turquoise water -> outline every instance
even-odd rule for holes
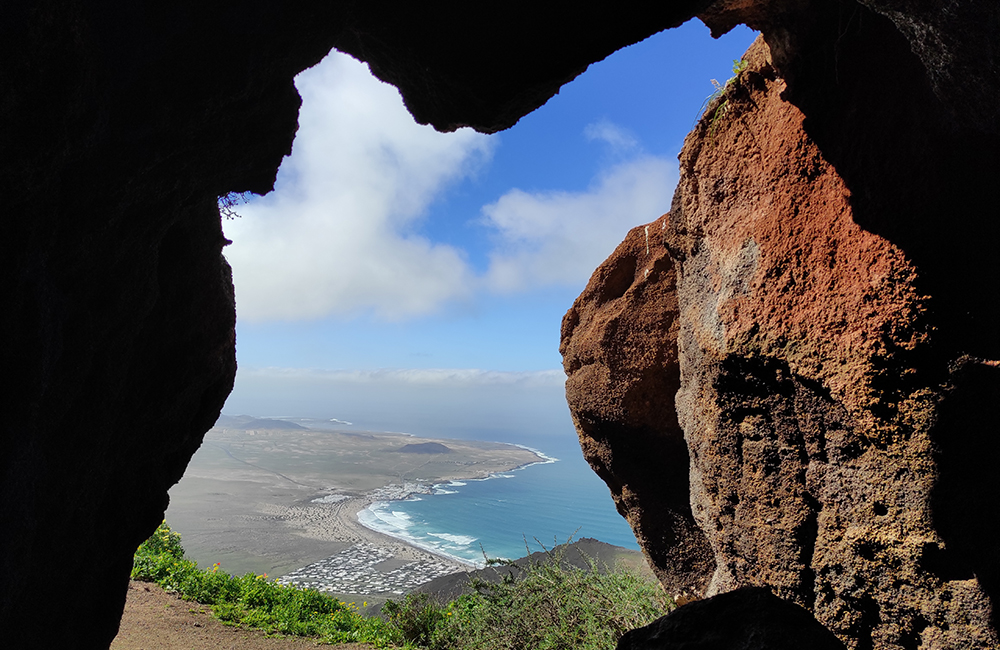
[[[378,502],[359,514],[360,522],[373,529],[403,539],[412,544],[471,563],[482,564],[484,551],[488,557],[518,558],[541,549],[539,542],[551,549],[554,542],[563,543],[570,536],[595,538],[614,545],[638,549],[634,536],[624,519],[616,512],[608,489],[584,461],[575,439],[563,440],[552,437],[546,445],[534,447],[554,461],[533,465],[484,480],[459,481],[436,486],[434,495],[423,495],[404,501]]]

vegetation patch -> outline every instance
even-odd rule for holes
[[[279,584],[263,575],[233,576],[219,570],[219,564],[203,570],[184,556],[180,534],[172,531],[165,522],[135,552],[132,579],[153,582],[187,600],[211,606],[213,615],[224,623],[256,628],[275,634],[309,636],[326,643],[362,642],[379,647],[425,648],[433,650],[611,650],[626,631],[649,623],[668,612],[673,604],[661,587],[622,564],[610,569],[590,560],[584,569],[564,561],[561,550],[545,552],[543,559],[517,563],[505,560],[488,560],[488,565],[504,569],[500,583],[477,578],[471,580],[472,591],[442,606],[427,594],[412,594],[383,606],[383,617],[362,617],[354,603],[341,602],[314,590]]]
[[[522,567],[506,560],[489,560],[488,564],[514,568],[498,584],[475,578],[472,582],[473,592],[440,607],[426,594],[410,594],[400,601],[389,601],[383,608],[383,613],[406,640],[419,646],[436,650],[611,650],[626,631],[645,625],[667,613],[674,604],[658,584],[650,582],[634,571],[621,565],[610,569],[591,561],[585,569],[563,562],[559,552],[547,552],[544,559]]]
[[[733,76],[725,84],[721,84],[715,79],[710,79],[715,91],[705,100],[710,109],[714,104],[714,110],[709,121],[708,138],[709,142],[714,144],[715,134],[719,123],[727,114],[731,106],[730,97],[733,89],[739,86],[741,74],[748,68],[749,62],[744,59],[734,59],[732,68]]]
[[[153,582],[185,599],[212,606],[214,616],[225,623],[261,629],[269,633],[316,637],[321,641],[329,643],[364,642],[381,648],[406,644],[401,633],[381,618],[361,616],[355,604],[340,602],[317,591],[278,584],[264,575],[247,574],[239,578],[218,570],[219,565],[203,570],[184,556],[180,534],[172,531],[165,521],[151,537],[140,546],[135,555],[132,576],[134,580]]]

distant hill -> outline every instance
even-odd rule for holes
[[[560,556],[562,566],[589,567],[589,561],[593,560],[600,568],[613,568],[619,563],[625,564],[652,581],[656,580],[643,555],[638,551],[616,546],[590,538],[582,538],[567,545],[560,545],[548,551],[540,551],[515,561],[513,566],[488,567],[466,573],[456,573],[440,577],[426,583],[415,589],[414,593],[429,593],[439,604],[444,604],[472,591],[469,585],[470,580],[474,577],[497,583],[501,581],[503,576],[520,573],[519,567],[529,566],[533,562],[545,562],[550,555]]]
[[[443,444],[435,442],[429,442],[425,443],[414,443],[404,445],[395,451],[403,453],[430,454],[435,454],[452,453],[452,450]]]
[[[307,428],[289,421],[260,418],[256,418],[247,415],[231,416],[221,415],[214,426],[218,428],[242,430],[290,429],[303,430],[307,430]]]

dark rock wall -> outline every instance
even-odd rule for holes
[[[337,48],[368,62],[375,76],[399,87],[407,106],[418,122],[432,124],[441,131],[470,125],[483,132],[494,132],[509,127],[525,114],[543,104],[559,87],[584,71],[589,64],[665,28],[678,26],[710,4],[712,0],[676,0],[650,4],[632,0],[614,5],[588,8],[562,0],[532,3],[445,1],[404,3],[381,0],[374,2],[343,2],[346,25],[335,41]]]
[[[206,22],[191,35],[195,15],[171,16],[139,4],[116,6],[42,2],[6,8],[1,31],[0,134],[3,235],[0,239],[0,286],[5,304],[0,316],[0,347],[5,375],[0,463],[0,564],[0,618],[4,623],[6,648],[106,647],[116,631],[134,548],[162,519],[169,487],[178,480],[230,392],[235,371],[234,298],[215,199],[230,190],[267,190],[294,134],[299,101],[290,80],[296,71],[326,54],[320,46],[293,63],[265,61],[266,49],[247,57],[245,43],[226,42],[226,15],[196,14]],[[68,590],[73,607],[52,608]]]
[[[845,646],[828,630],[821,625],[804,608],[775,597],[768,589],[759,587],[743,588],[693,603],[678,609],[646,626],[626,633],[617,644],[616,650],[821,650],[845,650]]]
[[[0,613],[5,648],[106,648],[117,629],[133,550],[161,521],[168,494],[224,403],[235,374],[233,291],[215,200],[230,191],[267,192],[294,138],[299,99],[292,82],[295,74],[319,61],[334,45],[370,62],[377,75],[398,85],[417,119],[445,130],[468,124],[487,132],[505,128],[543,102],[592,62],[664,28],[678,24],[708,4],[703,0],[683,0],[650,7],[629,1],[608,12],[581,12],[571,3],[406,3],[315,0],[145,3],[42,0],[4,3],[0,25],[0,252],[0,361],[5,377],[0,408]],[[61,607],[54,622],[53,602],[70,589],[74,607]]]

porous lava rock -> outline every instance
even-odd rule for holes
[[[610,488],[618,511],[629,522],[660,581],[674,595],[703,594],[715,564],[705,536],[693,519],[690,506],[687,449],[672,400],[679,387],[680,373],[676,346],[678,315],[675,266],[662,241],[669,217],[665,216],[652,223],[631,230],[623,242],[595,272],[586,288],[563,319],[560,347],[567,375],[566,394],[585,459]]]
[[[764,587],[744,587],[727,593],[685,605],[648,625],[626,633],[619,641],[617,650],[844,650],[845,645],[802,607],[776,597]]]
[[[657,222],[676,275],[650,305],[637,301],[632,311],[667,309],[659,333],[641,325],[632,331],[596,318],[565,332],[564,349],[573,350],[574,330],[589,329],[588,340],[604,341],[590,358],[612,355],[622,346],[661,350],[676,363],[657,364],[664,392],[643,397],[662,408],[662,419],[678,421],[688,448],[671,459],[658,457],[662,435],[628,425],[632,413],[607,411],[609,421],[587,426],[587,403],[618,404],[620,389],[595,386],[588,393],[574,377],[581,367],[567,356],[567,395],[583,439],[603,440],[603,448],[648,448],[647,465],[662,468],[689,461],[691,514],[708,540],[714,560],[707,596],[755,584],[808,609],[850,648],[995,648],[998,644],[994,614],[998,569],[996,509],[1000,488],[982,454],[995,458],[1000,375],[996,362],[997,286],[987,251],[997,244],[996,225],[981,212],[963,213],[952,223],[973,235],[960,262],[956,250],[930,251],[953,243],[954,235],[925,236],[948,200],[965,210],[982,207],[974,185],[998,170],[966,128],[951,121],[912,51],[889,20],[858,7],[858,23],[839,32],[841,83],[827,86],[826,103],[781,79],[769,49],[760,38],[745,56],[748,66],[714,99],[681,150],[679,185],[668,217]],[[630,521],[662,518],[661,527],[674,527],[677,516],[654,497],[644,502],[644,486],[628,511]],[[594,313],[604,266],[566,317]],[[871,78],[891,66],[902,82],[887,81],[881,98],[872,94]],[[614,370],[620,377],[643,372],[650,364],[640,354]],[[988,295],[974,298],[962,273],[974,270]],[[849,49],[875,51],[876,41],[884,59],[852,58]],[[645,280],[640,276],[616,290],[626,295]],[[661,549],[645,548],[652,562],[668,555]],[[800,69],[796,83],[808,84]]]

